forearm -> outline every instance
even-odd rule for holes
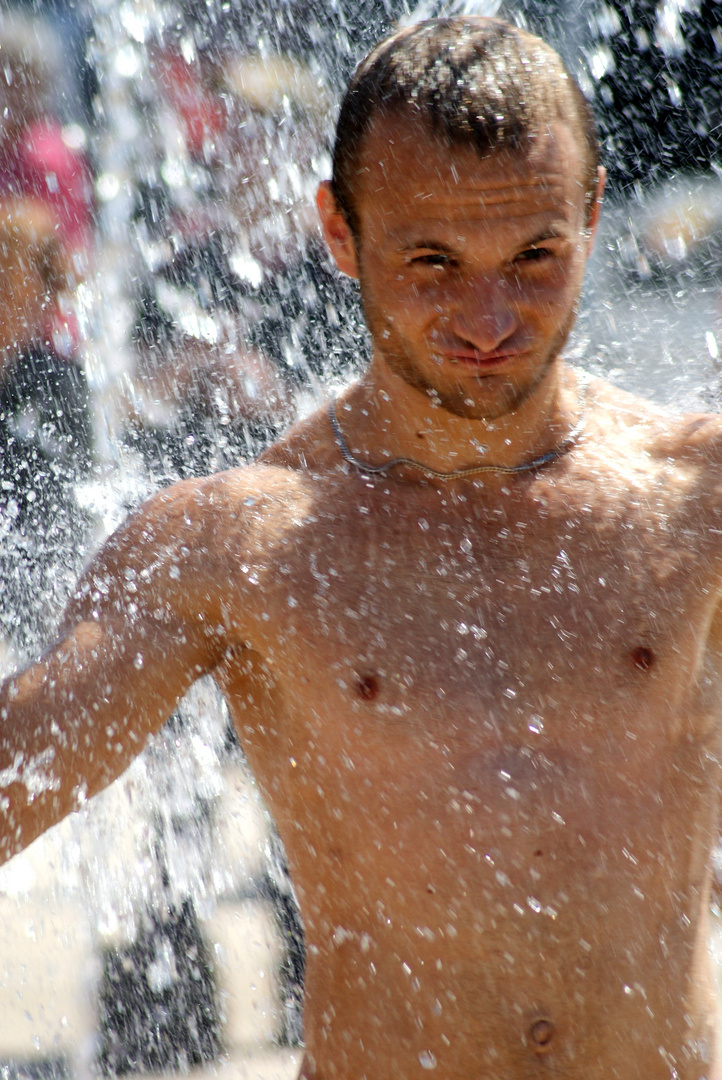
[[[8,858],[121,774],[197,678],[214,670],[227,648],[214,560],[209,557],[211,526],[206,524],[206,501],[193,482],[160,493],[127,521],[105,546],[80,582],[66,613],[61,639],[37,664],[9,680],[0,690],[0,862]]]
[[[158,730],[197,674],[202,673],[208,662],[201,656],[184,655],[182,663],[168,663],[168,643],[164,635],[144,634],[141,640],[121,626],[84,622],[37,664],[7,681],[0,689],[0,863],[20,851],[46,830],[119,776],[142,749],[149,735]]]

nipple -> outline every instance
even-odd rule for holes
[[[542,1052],[548,1049],[554,1034],[554,1027],[551,1021],[544,1018],[540,1018],[533,1022],[530,1029],[531,1039],[535,1049],[538,1052]]]
[[[380,689],[378,679],[374,674],[367,674],[360,677],[357,682],[356,687],[358,695],[363,701],[372,701],[378,696]]]
[[[656,659],[652,650],[645,646],[638,646],[631,651],[631,659],[635,667],[639,670],[644,672],[649,671],[654,664]]]

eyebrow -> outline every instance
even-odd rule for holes
[[[543,230],[532,239],[527,242],[526,246],[532,246],[543,242],[547,240],[558,239],[568,239],[567,233],[562,229],[551,227]]]
[[[451,254],[457,249],[443,242],[432,239],[425,239],[423,238],[412,243],[402,245],[397,249],[399,253],[403,254],[421,249],[429,249],[440,252]]]
[[[400,254],[405,254],[424,249],[453,255],[458,249],[448,243],[428,237],[419,239],[419,240],[401,245],[396,251]],[[534,246],[545,241],[557,239],[563,240],[570,239],[564,228],[551,226],[544,229],[530,239],[522,241],[524,247]]]

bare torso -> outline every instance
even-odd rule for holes
[[[402,473],[370,479],[342,462],[325,413],[312,417],[254,467],[166,490],[128,524],[92,567],[68,615],[69,637],[2,693],[0,715],[30,758],[51,746],[60,783],[29,803],[21,781],[7,784],[0,849],[10,853],[68,810],[83,784],[92,793],[122,770],[194,676],[212,670],[226,694],[236,727],[286,845],[307,933],[306,1080],[396,1080],[434,1073],[445,1080],[511,1080],[551,1076],[572,1080],[716,1078],[706,940],[710,850],[716,837],[720,742],[722,636],[718,610],[722,525],[722,437],[716,419],[673,421],[599,382],[590,388],[586,434],[572,452],[532,474],[433,485]],[[17,769],[0,738],[0,768]]]
[[[548,471],[510,481],[442,488],[321,468],[315,474],[274,471],[296,451],[275,450],[259,473],[257,500],[249,509],[259,520],[256,557],[237,551],[237,587],[255,618],[243,627],[250,649],[226,668],[224,683],[236,724],[288,848],[309,941],[306,1077],[380,1080],[433,1070],[447,1079],[536,1076],[654,1078],[711,1076],[710,1004],[704,962],[709,849],[715,837],[720,705],[714,516],[698,462],[666,461],[674,451],[658,420],[634,429],[600,409],[581,448]]]

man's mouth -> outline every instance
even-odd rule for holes
[[[484,352],[467,347],[436,350],[436,354],[445,362],[449,362],[458,366],[476,369],[490,369],[498,367],[511,360],[515,359],[518,354],[511,350],[497,350],[490,352]]]

